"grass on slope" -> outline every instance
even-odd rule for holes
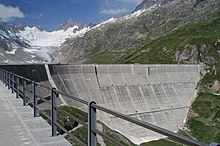
[[[220,39],[220,12],[217,12],[209,17],[209,19],[201,21],[198,23],[187,25],[170,33],[167,35],[153,41],[145,45],[142,49],[135,53],[127,59],[124,63],[176,63],[175,55],[176,51],[182,51],[186,49],[192,50],[192,46],[196,46],[196,47],[201,54],[198,54],[204,57],[205,56],[211,56],[215,58],[215,60],[220,60],[218,50],[220,50],[220,42],[217,41]],[[204,44],[206,49],[204,50],[201,49]],[[204,60],[207,58],[199,58]]]

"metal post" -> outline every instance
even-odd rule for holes
[[[8,89],[10,89],[10,73],[8,71],[7,75],[8,75],[7,79],[8,77]]]
[[[19,98],[19,78],[20,77],[16,76],[16,98]]]
[[[1,76],[1,80],[3,83],[3,70],[2,69],[0,70]]]
[[[3,71],[4,79],[3,77],[4,82],[2,83],[6,84],[5,75],[6,77],[6,73],[7,72]]]
[[[8,72],[6,70],[6,75],[5,79],[6,77],[6,82],[5,86],[7,87],[8,83]]]
[[[38,113],[36,105],[37,105],[37,101],[36,92],[36,86],[37,86],[34,80],[32,85],[33,89],[32,88],[33,93],[34,105],[34,117],[37,117]]]
[[[7,73],[8,77],[7,75],[8,81],[8,89],[10,89],[10,73],[9,72]]]
[[[5,71],[3,69],[3,83],[6,84],[5,81]]]
[[[96,141],[96,133],[91,130],[95,128],[96,128],[96,108],[94,108],[90,105],[95,104],[97,104],[93,101],[91,101],[88,105],[88,146],[96,146],[97,142]]]
[[[25,78],[21,79],[23,80],[23,106],[26,106],[26,82]]]
[[[51,103],[52,101],[51,106],[52,104],[51,111],[51,118],[52,132],[52,136],[56,136],[57,134],[57,125],[55,123],[57,122],[57,118],[56,103],[56,97],[58,97],[58,94],[55,92],[56,88],[52,88],[51,91]]]
[[[14,93],[14,85],[15,83],[14,82],[15,80],[13,72],[12,74],[12,93]]]

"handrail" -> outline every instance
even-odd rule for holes
[[[34,101],[34,106],[32,103],[34,110],[34,117],[36,117],[38,110],[40,110],[38,106],[37,105],[37,97],[35,88],[38,86],[51,90],[51,113],[52,113],[50,118],[48,117],[51,121],[52,131],[52,135],[55,136],[57,132],[57,126],[67,133],[70,133],[66,130],[62,128],[65,128],[57,122],[57,114],[56,99],[59,95],[60,94],[79,102],[83,104],[88,106],[88,144],[90,146],[95,146],[96,144],[96,134],[106,137],[111,140],[111,138],[107,136],[105,136],[104,132],[102,135],[100,132],[96,127],[96,111],[97,109],[103,112],[110,114],[119,118],[140,126],[158,133],[170,137],[168,138],[174,139],[185,144],[193,145],[198,146],[204,146],[208,145],[201,142],[181,135],[160,127],[131,117],[126,115],[106,108],[98,105],[93,101],[89,102],[80,98],[60,91],[53,87],[51,88],[47,86],[31,80],[21,76],[14,73],[12,73],[2,69],[0,69],[0,79],[7,87],[13,91],[15,91],[17,96],[15,97],[19,97],[23,98],[23,103],[25,107],[26,105],[26,81],[30,82],[33,86],[32,90]],[[70,116],[78,122],[84,125],[87,125],[87,124],[78,119],[67,112],[63,110],[58,110],[61,112],[69,116]],[[21,86],[19,82],[22,78],[22,85],[23,91],[20,90],[18,86]],[[78,142],[82,145],[84,145],[83,142]],[[23,92],[20,95],[19,91]],[[44,115],[47,116],[49,115]]]

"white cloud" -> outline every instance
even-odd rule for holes
[[[119,8],[115,9],[104,9],[100,11],[100,13],[110,15],[114,15],[121,14],[125,13],[129,11],[128,9],[122,8],[121,9]]]
[[[21,10],[20,11],[19,7],[6,6],[2,4],[0,4],[0,21],[7,22],[13,20],[13,18],[21,18],[25,17],[25,16]]]

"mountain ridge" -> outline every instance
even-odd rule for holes
[[[117,58],[121,58],[121,56],[128,56],[136,51],[136,49],[141,47],[145,44],[170,32],[178,28],[187,24],[192,24],[198,22],[199,20],[206,19],[209,14],[213,13],[218,10],[220,6],[220,2],[214,0],[206,1],[202,1],[198,3],[198,0],[182,1],[184,0],[173,0],[161,6],[158,5],[148,10],[139,10],[127,16],[113,19],[107,23],[89,31],[82,37],[73,39],[66,42],[61,47],[61,55],[57,56],[59,62],[71,63],[72,62],[99,63],[117,63]],[[137,12],[141,12],[130,20],[129,18],[132,14],[136,14]],[[109,59],[99,59],[103,57]]]

